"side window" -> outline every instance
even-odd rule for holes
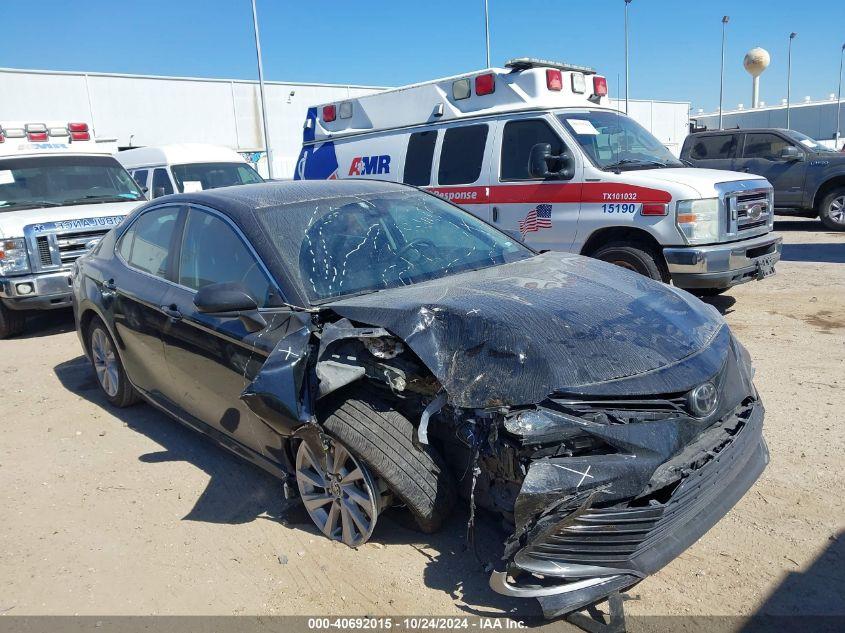
[[[213,283],[234,282],[242,283],[261,307],[267,306],[272,286],[254,258],[240,238],[229,225],[217,216],[191,208],[184,231],[179,266],[178,280],[181,285],[196,290]]]
[[[501,180],[523,180],[532,179],[528,171],[528,166],[531,148],[537,143],[547,143],[551,145],[551,151],[553,155],[558,155],[564,150],[564,146],[560,138],[546,121],[538,119],[511,121],[505,124],[503,132],[501,152]]]
[[[737,136],[729,134],[727,135],[718,135],[701,137],[694,141],[690,154],[690,158],[695,160],[722,159],[735,158],[737,149]]]
[[[121,256],[130,266],[162,278],[166,278],[170,259],[170,248],[179,212],[179,207],[167,207],[146,212],[138,218],[121,238],[118,251]]]
[[[488,131],[488,124],[448,128],[445,133],[442,146],[438,174],[438,184],[443,185],[471,184],[478,180],[481,172]]]
[[[430,130],[421,132],[411,133],[409,139],[404,168],[403,182],[410,185],[425,186],[430,184],[432,163],[437,135],[436,131]]]
[[[747,158],[761,158],[774,161],[780,160],[781,153],[784,148],[792,144],[779,136],[768,133],[748,133],[746,137],[743,155]]]
[[[153,171],[152,188],[152,198],[170,194],[174,192],[172,184],[166,170],[162,168],[157,168]]]
[[[132,175],[137,184],[143,189],[147,187],[147,183],[148,169],[142,169],[140,170],[135,170]]]

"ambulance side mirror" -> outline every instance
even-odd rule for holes
[[[551,145],[547,143],[538,143],[531,148],[528,167],[529,174],[532,178],[543,179],[571,179],[574,175],[573,164],[571,156],[564,150],[559,156],[551,154]],[[554,172],[549,168],[555,167]]]

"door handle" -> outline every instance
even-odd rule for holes
[[[183,316],[175,304],[172,304],[168,306],[161,306],[161,310],[170,318],[174,320],[180,320]]]
[[[494,222],[498,222],[499,218],[499,211],[498,207],[494,206],[492,208],[492,221]]]
[[[749,173],[750,172],[750,168],[748,167],[746,167],[742,170],[746,173]]]

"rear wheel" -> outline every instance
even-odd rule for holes
[[[96,320],[88,328],[87,339],[91,360],[99,385],[109,402],[119,408],[130,406],[139,400],[139,396],[127,379],[121,360],[116,351],[116,347],[110,335],[102,321]]]
[[[659,253],[650,245],[642,243],[613,242],[600,247],[592,253],[592,257],[608,262],[633,271],[658,281],[669,282],[668,270]]]
[[[20,311],[12,310],[7,307],[0,300],[0,339],[15,336],[21,334],[25,328],[26,314]]]
[[[845,231],[845,187],[841,187],[833,190],[822,199],[818,212],[819,217],[821,221],[828,229],[840,231]]]

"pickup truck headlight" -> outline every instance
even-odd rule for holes
[[[706,198],[708,199],[686,200],[677,202],[676,213],[677,225],[688,244],[704,244],[718,242],[720,235],[720,202],[718,198]]]
[[[30,266],[26,250],[25,242],[23,238],[0,238],[0,274],[21,273],[30,272]]]

